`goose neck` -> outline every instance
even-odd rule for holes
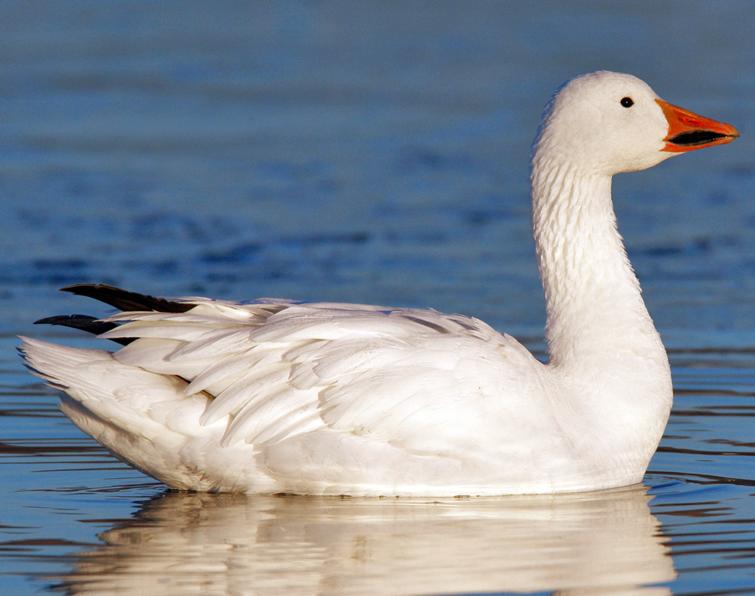
[[[611,195],[611,176],[583,171],[575,167],[535,156],[532,175],[533,227],[541,277],[545,292],[547,315],[546,335],[548,342],[551,365],[560,366],[588,361],[604,364],[603,360],[628,352],[665,359],[665,352],[642,299],[639,283],[633,271],[617,228]]]

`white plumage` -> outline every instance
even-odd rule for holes
[[[646,310],[615,226],[610,193],[610,175],[619,171],[648,167],[671,155],[673,124],[650,88],[633,76],[597,72],[574,80],[555,97],[545,114],[533,162],[534,228],[548,308],[549,365],[542,364],[511,336],[498,333],[479,319],[424,310],[330,303],[303,304],[269,300],[246,304],[187,297],[170,303],[144,296],[148,310],[126,310],[99,322],[102,338],[131,342],[116,352],[74,349],[25,338],[21,350],[31,369],[67,394],[61,408],[81,428],[131,464],[175,488],[242,492],[375,495],[437,495],[563,492],[603,488],[638,482],[661,436],[671,405],[671,382],[666,354]],[[632,115],[618,100],[633,96]],[[717,145],[736,132],[706,142]]]

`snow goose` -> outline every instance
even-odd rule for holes
[[[75,285],[64,290],[102,300],[122,311],[99,321],[85,316],[53,317],[39,321],[81,328],[125,345],[117,351],[77,349],[24,338],[20,349],[30,370],[64,392],[61,408],[74,423],[131,465],[177,489],[263,493],[442,496],[573,492],[639,483],[661,437],[670,412],[672,387],[667,355],[649,314],[616,226],[611,194],[612,175],[645,169],[679,153],[730,142],[738,135],[735,128],[668,104],[635,76],[602,71],[577,77],[558,90],[546,108],[534,146],[532,169],[533,232],[546,299],[549,363],[538,362],[518,341],[471,317],[425,310],[349,304],[260,301],[244,304],[201,298],[159,299],[103,285]]]

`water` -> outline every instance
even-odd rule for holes
[[[569,593],[755,593],[755,259],[752,141],[749,125],[755,114],[751,24],[755,11],[750,1],[709,2],[367,3],[278,2],[274,3],[21,2],[0,6],[0,292],[0,593],[134,593],[436,593],[530,591]],[[641,174],[617,178],[615,189],[620,223],[650,309],[670,351],[677,396],[671,422],[642,486],[591,495],[483,500],[348,500],[175,494],[117,461],[56,412],[55,395],[24,372],[14,352],[18,332],[92,345],[75,333],[31,326],[36,317],[65,312],[105,313],[96,305],[54,291],[69,282],[104,281],[162,295],[205,294],[235,298],[274,296],[424,306],[477,315],[542,353],[543,305],[528,228],[527,155],[542,104],[552,89],[571,75],[601,67],[640,74],[670,101],[736,124],[745,135],[734,145],[691,154]]]

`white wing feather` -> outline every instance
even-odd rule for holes
[[[439,442],[429,437],[461,435],[486,415],[484,400],[514,390],[515,379],[505,379],[506,364],[537,364],[528,352],[511,337],[500,334],[479,320],[458,315],[444,315],[432,310],[397,309],[365,305],[256,303],[233,305],[203,299],[187,313],[124,312],[106,319],[120,325],[101,337],[137,339],[113,355],[118,362],[163,375],[176,375],[186,380],[185,394],[203,393],[210,396],[200,420],[205,426],[229,417],[222,444],[232,445],[242,441],[261,447],[312,431],[327,430],[374,438],[423,452]],[[470,400],[470,408],[457,407],[465,400]],[[435,426],[432,432],[424,433],[418,429]],[[436,428],[440,423],[454,428]]]

